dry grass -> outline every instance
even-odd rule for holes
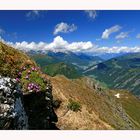
[[[22,52],[19,52],[21,51],[15,49],[0,42],[0,71],[1,75],[13,77],[15,77],[16,73],[17,75],[17,70],[19,70],[22,66],[27,64],[27,63],[32,65],[36,65],[35,62],[30,59],[27,55]]]
[[[114,91],[109,90],[105,89],[101,89],[100,91],[88,87],[86,83],[87,83],[87,79],[85,78],[74,80],[70,80],[66,78],[63,76],[55,76],[57,77],[50,78],[53,86],[53,93],[54,99],[57,99],[62,101],[61,107],[56,110],[59,119],[58,124],[57,124],[60,129],[94,129],[127,129],[128,125],[126,121],[122,118],[121,113],[118,113],[116,110],[121,106],[119,102],[114,96]],[[81,111],[75,112],[72,111],[67,109],[67,106],[69,102],[69,100],[73,100],[80,103],[82,107]]]

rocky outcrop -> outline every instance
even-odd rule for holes
[[[29,122],[29,129],[40,129],[38,130],[45,129],[59,129],[55,126],[55,122],[57,122],[57,117],[53,109],[53,100],[52,91],[52,87],[49,81],[43,81],[46,82],[46,91],[44,92],[28,94],[25,94],[24,97],[25,110],[26,110]]]
[[[14,79],[6,78],[0,76],[0,129],[28,129],[28,118],[25,111],[23,104],[23,95],[21,89]]]
[[[27,129],[57,129],[59,128],[55,127],[55,122],[57,122],[57,117],[53,109],[53,105],[52,88],[50,82],[46,80],[43,82],[46,82],[46,90],[43,92],[26,94],[24,95],[19,84],[14,79],[2,77],[0,75],[0,129],[16,129],[20,130]]]

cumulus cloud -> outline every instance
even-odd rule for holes
[[[55,35],[59,33],[67,33],[75,31],[77,28],[77,26],[73,24],[70,25],[66,23],[62,22],[58,24],[55,26],[55,28],[53,34]]]
[[[140,39],[140,34],[138,34],[137,33],[136,38]]]
[[[108,53],[133,53],[140,52],[140,46],[131,47],[125,46],[114,46],[112,47],[99,47],[94,50],[94,52],[99,54]]]
[[[97,16],[97,12],[94,10],[85,10],[85,12],[91,19],[95,19]]]
[[[29,43],[25,41],[21,42],[11,43],[13,42],[8,42],[6,43],[12,46],[17,49],[22,50],[26,52],[33,50],[36,51],[41,51],[45,52],[46,51],[63,52],[71,51],[74,52],[78,52],[90,50],[90,49],[95,45],[90,42],[91,41],[85,42],[75,42],[69,43],[61,37],[60,36],[56,36],[58,37],[55,37],[53,41],[51,43],[41,42],[37,43],[33,42]]]
[[[37,19],[44,16],[44,13],[46,13],[46,11],[43,11],[39,10],[41,11],[35,10],[33,10],[26,13],[26,15],[27,19],[30,20]]]
[[[27,41],[12,43],[14,42],[7,42],[0,38],[0,40],[7,44],[12,46],[17,49],[21,50],[25,52],[33,51],[37,51],[45,53],[48,51],[59,52],[70,52],[68,51],[75,52],[79,52],[91,54],[95,54],[112,53],[119,53],[140,52],[140,46],[129,47],[127,46],[115,46],[109,47],[99,46],[95,44],[90,41],[84,42],[83,41],[79,42],[72,42],[70,43],[62,38],[63,37],[58,36],[54,38],[52,42],[48,43],[44,42],[35,43],[37,42],[25,42]]]
[[[122,32],[115,37],[117,39],[123,39],[128,37],[129,32]]]
[[[105,29],[105,30],[102,34],[102,39],[108,39],[111,34],[119,31],[122,27],[118,25],[116,25],[111,27],[107,29]]]

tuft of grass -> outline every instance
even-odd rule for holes
[[[77,112],[81,110],[81,104],[78,102],[71,100],[70,100],[68,105],[67,108],[75,112]]]

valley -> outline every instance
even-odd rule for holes
[[[134,95],[139,96],[140,94],[140,53],[135,53],[133,54],[127,54],[117,57],[111,59],[104,62],[90,67],[84,71],[84,74],[95,78],[103,83],[105,83],[108,87],[116,89],[125,89],[131,91]]]

